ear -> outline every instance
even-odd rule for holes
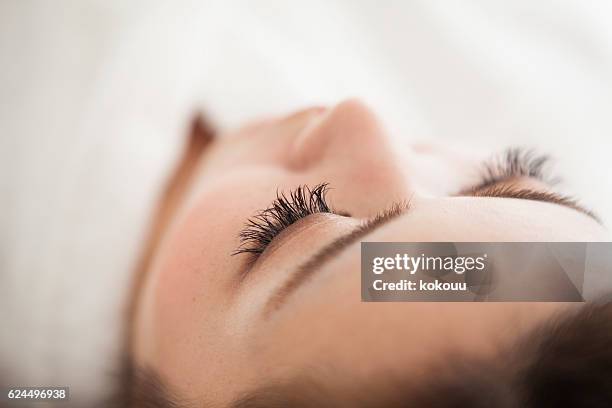
[[[201,158],[203,154],[213,141],[216,133],[208,120],[206,120],[202,114],[198,114],[193,117],[190,123],[186,137],[187,138],[182,155],[180,156],[172,173],[168,179],[167,183],[158,202],[158,207],[153,219],[153,230],[151,235],[155,236],[162,235],[182,201],[192,181]]]
[[[197,114],[192,119],[187,136],[188,138],[182,158],[179,163],[175,173],[180,171],[182,166],[187,166],[184,161],[198,161],[202,154],[214,139],[217,132],[208,120],[201,114]]]
[[[162,238],[180,206],[190,186],[201,158],[206,150],[212,143],[215,138],[216,133],[214,129],[201,113],[193,117],[187,131],[185,147],[166,183],[152,215],[148,233],[134,272],[130,296],[128,303],[128,310],[126,334],[126,345],[130,348],[132,322],[137,308],[138,294],[144,281],[144,277],[149,269],[153,257],[157,250]]]
[[[152,219],[151,230],[149,235],[150,247],[145,255],[152,255],[157,247],[157,242],[165,232],[166,228],[173,218],[190,186],[201,158],[206,150],[212,143],[215,138],[215,132],[209,121],[206,120],[202,114],[197,114],[192,119],[187,132],[183,153],[179,158],[174,169],[167,180],[166,186],[159,198],[157,207]]]

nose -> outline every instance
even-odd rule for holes
[[[397,156],[380,121],[374,112],[359,100],[352,99],[341,103],[316,119],[297,136],[292,146],[289,165],[293,170],[307,173],[314,178],[329,182],[333,189],[333,203],[357,217],[369,217],[399,201],[406,200],[410,195],[410,181],[407,170],[408,158]]]

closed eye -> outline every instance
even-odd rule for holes
[[[457,195],[462,196],[485,197],[512,198],[546,202],[564,206],[583,213],[600,223],[600,219],[590,210],[579,204],[576,199],[555,192],[538,190],[533,188],[524,188],[517,185],[514,181],[523,178],[528,178],[538,180],[550,186],[559,182],[559,178],[551,177],[547,166],[551,160],[548,156],[538,154],[532,150],[527,150],[519,148],[510,148],[485,162],[481,170],[481,181],[474,186],[463,190]]]
[[[307,186],[300,186],[286,194],[278,192],[276,198],[270,206],[248,219],[245,226],[239,235],[240,245],[231,255],[249,254],[249,264],[253,264],[265,250],[275,237],[285,229],[301,219],[317,213],[335,213],[340,215],[344,213],[334,211],[327,203],[326,195],[329,190],[328,183],[317,184],[313,189]]]

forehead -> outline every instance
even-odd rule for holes
[[[367,239],[384,241],[395,237],[397,241],[520,241],[597,241],[606,240],[608,235],[605,229],[593,219],[578,211],[555,204],[530,200],[488,197],[447,197],[437,198],[413,197],[410,210],[406,214],[377,231]]]
[[[197,213],[196,222],[186,223],[181,242],[175,241],[176,251],[168,254],[168,272],[158,286],[163,293],[151,310],[157,329],[148,332],[160,337],[153,348],[141,354],[154,362],[163,374],[178,381],[187,377],[192,385],[219,383],[219,377],[255,381],[257,372],[271,371],[270,365],[274,362],[278,370],[294,368],[330,358],[353,365],[356,355],[363,355],[363,346],[372,340],[369,331],[358,325],[367,324],[368,316],[374,321],[376,315],[358,314],[362,317],[356,320],[356,308],[360,307],[359,288],[349,284],[316,286],[298,294],[294,302],[300,309],[288,308],[271,324],[258,326],[255,314],[248,328],[226,323],[238,320],[232,315],[237,309],[227,308],[223,293],[213,293],[223,283],[212,280],[215,275],[194,273],[203,268],[226,270],[231,268],[225,255],[214,265],[210,260],[215,248],[206,251],[193,238],[199,235],[202,243],[211,244],[211,240],[200,236],[201,231],[209,231],[210,212]],[[521,200],[464,197],[430,198],[415,196],[408,214],[398,218],[366,237],[368,241],[587,241],[603,239],[601,228],[587,217],[572,210],[550,204]],[[436,174],[453,175],[452,168],[468,168],[478,162],[473,158],[464,160],[450,154],[433,154],[429,152],[405,167],[419,167],[423,179]],[[358,245],[351,247],[325,268],[328,273],[340,272],[352,273],[359,270]],[[329,349],[330,335],[351,332],[362,339],[349,345],[337,341],[335,349]],[[238,230],[250,212],[240,210],[230,219],[237,224],[234,229],[223,223],[223,231]],[[207,200],[207,206],[218,205],[217,214],[227,214],[227,202]],[[219,233],[214,244],[236,240],[233,233],[227,236]],[[248,201],[261,198],[262,208],[273,196],[254,194]],[[237,164],[241,154],[252,155],[248,149],[235,152]],[[429,161],[445,162],[449,165],[442,170]],[[396,317],[398,325],[403,316],[389,317],[389,325]],[[387,362],[381,353],[381,364]],[[194,302],[196,297],[207,301]],[[393,308],[395,314],[403,308]]]
[[[226,307],[226,302],[214,294],[215,286],[197,284],[170,274],[168,280],[176,278],[175,285],[183,285],[178,289],[173,287],[171,280],[162,285],[165,294],[155,306],[156,334],[159,338],[155,350],[149,350],[145,358],[173,383],[181,384],[186,376],[193,388],[182,390],[187,394],[195,395],[204,384],[232,395],[241,387],[256,384],[260,373],[281,377],[304,367],[316,367],[327,364],[341,368],[363,364],[370,371],[394,366],[399,370],[425,356],[417,353],[387,353],[386,342],[397,342],[398,338],[411,338],[419,318],[435,311],[413,305],[365,306],[359,301],[359,244],[355,244],[327,265],[319,274],[292,298],[280,312],[268,321],[263,321],[254,309]],[[550,204],[519,200],[460,197],[456,198],[415,198],[408,212],[378,229],[364,239],[368,241],[540,241],[600,240],[602,229],[587,217],[572,210]],[[188,295],[195,288],[204,292],[206,302],[193,303]],[[363,350],[376,344],[376,351],[364,356]],[[181,297],[180,310],[171,306],[177,297]],[[203,266],[181,264],[180,269],[187,270]],[[351,343],[338,341],[351,332]],[[235,381],[233,387],[223,383],[230,376]],[[434,337],[421,339],[435,347]],[[388,337],[378,335],[384,328],[388,333]],[[245,312],[248,318],[236,315],[239,311]],[[482,343],[480,349],[485,350],[490,344]],[[435,312],[441,313],[437,304]],[[406,324],[408,316],[412,324]]]

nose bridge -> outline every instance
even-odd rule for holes
[[[413,153],[414,168],[417,169],[415,173],[415,189],[420,195],[435,196],[452,196],[477,184],[481,181],[483,165],[490,156],[490,152],[485,149],[468,146],[446,141],[443,145],[439,142],[414,143],[409,147]]]
[[[398,159],[382,125],[374,113],[360,101],[349,100],[340,104],[316,120],[297,137],[292,147],[290,158],[290,166],[296,171],[308,173],[314,178],[329,182],[334,189],[334,202],[355,216],[370,216],[400,200],[410,198],[410,183],[403,163]]]
[[[348,156],[355,160],[362,156],[381,156],[384,152],[380,151],[388,142],[384,136],[384,132],[378,120],[371,110],[362,103],[356,100],[349,100],[341,103],[323,115],[312,121],[309,126],[303,129],[294,142],[291,157],[291,166],[297,169],[315,166],[326,160],[337,159]]]

